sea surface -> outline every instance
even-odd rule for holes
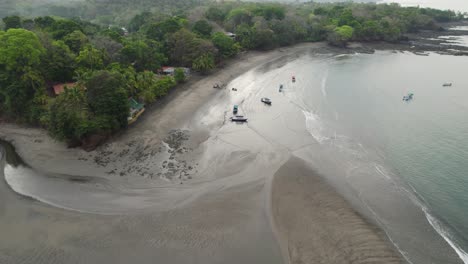
[[[457,263],[468,263],[468,80],[466,73],[468,58],[441,55],[419,56],[409,53],[385,51],[370,55],[360,54],[317,57],[304,57],[283,67],[282,71],[296,76],[297,81],[286,86],[284,95],[303,112],[307,129],[320,145],[311,151],[298,151],[297,155],[309,161],[331,182],[336,184],[345,193],[352,190],[348,198],[354,195],[358,207],[364,205],[410,263]],[[438,239],[444,241],[457,254],[458,260],[447,254],[450,249],[442,249],[441,242],[433,242]],[[407,102],[401,99],[409,93],[414,93],[414,99]],[[444,87],[443,83],[452,83],[452,87]]]

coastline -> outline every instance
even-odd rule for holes
[[[215,82],[225,85],[241,74],[259,65],[266,64],[274,58],[289,54],[299,53],[310,48],[309,52],[322,53],[373,53],[377,50],[407,51],[423,56],[427,56],[427,52],[433,52],[446,55],[468,56],[468,47],[447,44],[452,44],[446,39],[434,39],[439,36],[456,35],[468,35],[468,30],[448,30],[452,27],[468,25],[468,21],[463,21],[443,24],[447,29],[443,31],[423,31],[419,33],[409,35],[409,40],[395,43],[383,42],[353,42],[346,48],[332,47],[323,42],[301,43],[268,51],[249,51],[227,61],[223,67],[215,69],[207,76],[198,76],[179,86],[159,101],[149,106],[145,114],[141,116],[137,122],[128,128],[114,135],[95,150],[104,149],[106,145],[132,141],[132,137],[138,137],[142,131],[154,133],[143,136],[147,143],[159,144],[168,134],[174,128],[190,119],[195,112],[218,93],[218,89],[211,88]],[[33,151],[25,150],[21,147],[26,145],[30,148],[45,141],[48,141],[39,148],[54,145],[51,149],[44,149],[53,153],[68,154],[73,151],[71,159],[81,158],[83,151],[68,148],[61,142],[50,139],[42,128],[25,127],[0,120],[0,137],[14,144],[19,154],[36,167],[44,169],[48,166],[41,163],[47,161],[36,157],[28,157]],[[208,135],[202,135],[198,142],[203,141]],[[27,137],[33,137],[35,140],[26,140]],[[41,162],[34,162],[37,158]],[[25,141],[16,143],[18,140]]]
[[[226,93],[227,89],[220,91],[211,87],[213,83],[228,83],[241,74],[257,66],[264,65],[283,57],[287,60],[300,56],[304,53],[357,52],[374,46],[366,44],[344,50],[327,46],[323,43],[306,43],[267,52],[248,52],[228,63],[225,68],[203,78],[190,81],[165,98],[161,106],[151,107],[143,117],[130,128],[117,135],[96,150],[89,153],[79,149],[67,149],[65,144],[53,141],[40,129],[21,128],[12,124],[0,125],[0,137],[13,143],[21,157],[32,167],[42,172],[80,176],[101,177],[125,186],[138,187],[173,187],[183,183],[193,189],[185,195],[164,193],[157,198],[169,200],[173,198],[183,200],[179,208],[172,209],[173,201],[158,205],[178,222],[190,227],[196,223],[207,227],[200,214],[194,223],[182,217],[192,217],[196,210],[211,212],[212,207],[223,212],[234,209],[240,223],[249,223],[251,232],[256,226],[270,223],[274,224],[280,245],[288,262],[361,263],[371,260],[377,263],[401,263],[401,258],[382,232],[373,225],[368,223],[335,191],[329,186],[311,169],[285,150],[279,150],[278,162],[255,165],[255,160],[245,162],[245,169],[238,173],[250,179],[233,180],[230,175],[204,188],[205,180],[169,178],[161,181],[156,174],[139,177],[140,171],[134,170],[122,175],[123,167],[132,162],[135,167],[145,166],[144,172],[159,170],[158,166],[149,165],[152,156],[162,155],[161,144],[168,142],[168,136],[175,138],[169,145],[176,152],[183,147],[190,149],[180,155],[169,153],[177,165],[189,160],[195,160],[194,164],[188,165],[173,174],[183,171],[189,166],[197,167],[199,152],[191,154],[192,150],[207,151],[206,142],[211,140],[212,130],[224,124],[217,121],[205,128],[202,120],[207,113],[206,103],[218,99],[221,93]],[[228,217],[214,212],[209,218],[218,225],[216,231],[229,236],[233,236]],[[257,193],[267,192],[265,203],[271,203],[271,219],[266,219],[253,212],[259,209],[262,214],[264,209],[263,196]],[[171,133],[174,129],[185,131],[187,127],[196,129],[188,129],[189,139],[183,139],[184,135]],[[194,241],[198,238],[192,233],[189,239],[178,233],[183,241]],[[252,174],[262,171],[263,166],[273,166],[261,176]],[[251,213],[255,215],[255,221],[246,219],[239,216]],[[227,171],[206,173],[217,177]],[[245,238],[237,237],[237,245],[245,242]],[[199,172],[188,172],[194,179]],[[180,213],[179,209],[188,210],[192,213]],[[125,153],[121,158],[111,153]],[[267,69],[277,67],[274,61]],[[271,181],[271,187],[265,187],[265,182]],[[210,242],[210,251],[217,247]],[[246,154],[240,153],[232,157],[236,158]],[[109,174],[109,166],[116,171]],[[295,223],[294,227],[290,226],[290,221]],[[243,229],[238,225],[235,230]],[[200,170],[207,168],[200,165]],[[248,166],[257,167],[251,170]]]
[[[65,143],[54,140],[42,128],[33,128],[10,123],[0,123],[0,137],[14,145],[16,151],[24,160],[27,164],[39,170],[56,173],[67,173],[72,170],[77,175],[88,175],[82,166],[87,166],[98,170],[101,177],[108,177],[107,173],[94,162],[96,157],[103,158],[110,151],[118,151],[130,146],[136,141],[142,142],[145,146],[156,147],[152,149],[145,149],[143,153],[129,153],[141,156],[159,149],[161,142],[165,140],[172,130],[179,129],[192,118],[194,113],[221,91],[212,87],[214,83],[228,83],[239,75],[255,67],[266,63],[285,54],[292,55],[297,52],[303,52],[309,49],[322,49],[326,52],[333,51],[324,43],[303,43],[297,45],[265,52],[254,51],[245,53],[238,57],[231,60],[224,68],[220,69],[205,77],[189,81],[164,98],[160,104],[152,106],[133,125],[110,138],[107,142],[90,152],[75,148],[68,148]],[[207,132],[203,131],[191,144],[194,148],[208,137]],[[58,164],[66,162],[66,166],[57,166]]]

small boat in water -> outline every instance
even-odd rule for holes
[[[413,99],[414,95],[413,93],[408,93],[408,95],[404,96],[403,97],[403,101],[409,101]]]
[[[268,98],[261,98],[261,102],[266,103],[264,104],[271,105],[272,104],[271,100]]]
[[[243,117],[245,116],[238,115],[234,115],[236,116],[230,117],[230,120],[233,122],[247,122],[247,118]]]
[[[444,82],[443,87],[451,87],[452,85],[452,83],[445,83]]]

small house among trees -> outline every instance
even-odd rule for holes
[[[57,96],[65,91],[65,89],[68,89],[76,87],[77,83],[61,83],[53,85],[53,91],[56,96]]]
[[[129,98],[128,101],[129,101],[130,109],[128,119],[128,125],[129,125],[136,121],[141,114],[145,111],[144,104],[142,104],[138,102],[134,99],[133,98]]]
[[[236,34],[230,32],[226,32],[225,35],[233,39],[235,39],[236,38]]]
[[[189,76],[190,74],[190,69],[185,67],[178,68],[169,66],[163,66],[161,69],[161,74],[170,76],[174,76],[176,69],[182,69],[184,73],[185,76]]]

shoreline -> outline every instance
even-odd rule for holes
[[[77,169],[78,174],[84,172],[80,167],[84,165],[99,168],[95,162],[89,161],[97,156],[104,157],[110,147],[123,148],[137,139],[147,145],[160,145],[173,129],[180,129],[186,124],[196,111],[203,107],[205,103],[225,89],[220,90],[212,88],[213,83],[222,83],[226,84],[241,74],[257,66],[262,65],[286,53],[304,52],[310,48],[315,49],[320,49],[324,48],[327,52],[331,51],[325,43],[303,43],[288,47],[264,52],[254,51],[243,54],[239,57],[231,60],[224,68],[202,78],[187,82],[163,99],[161,105],[153,105],[133,125],[109,138],[105,143],[99,146],[93,151],[87,152],[79,148],[68,148],[64,142],[59,142],[49,137],[47,130],[5,122],[0,122],[0,138],[11,143],[25,162],[36,169],[47,172],[62,173]],[[52,169],[58,162],[52,159],[59,156],[61,161],[70,161],[71,168]],[[204,141],[208,136],[205,130],[192,144],[196,145]],[[100,171],[99,176],[105,176],[106,172]],[[38,155],[42,152],[46,152],[46,155]]]
[[[441,36],[468,36],[468,30],[450,30],[450,28],[458,26],[468,26],[468,21],[441,23],[445,30],[441,31],[423,31],[406,35],[410,38],[406,41],[399,41],[394,43],[381,41],[377,42],[351,42],[349,46],[345,48],[331,46],[324,42],[305,42],[283,47],[278,47],[272,50],[264,51],[248,51],[241,54],[224,62],[221,68],[216,68],[206,75],[198,74],[193,78],[171,90],[168,95],[149,106],[145,114],[140,117],[133,125],[111,136],[94,150],[99,149],[103,145],[124,139],[137,130],[147,129],[147,126],[140,124],[156,121],[159,129],[163,129],[162,133],[156,134],[156,136],[165,135],[176,125],[186,121],[192,113],[203,105],[203,101],[207,101],[216,95],[218,89],[212,89],[213,83],[219,83],[224,86],[241,74],[258,65],[267,63],[270,59],[283,53],[292,52],[305,48],[309,46],[319,53],[351,53],[355,52],[372,54],[377,50],[407,51],[422,56],[427,56],[427,52],[433,52],[444,55],[468,56],[468,46],[455,45],[446,39],[435,39]],[[170,120],[160,120],[150,117],[159,114],[163,115],[170,111],[174,110],[174,104],[180,107],[188,102],[190,106],[186,107],[181,111],[176,111],[177,115]],[[27,130],[31,129],[45,131],[41,128],[13,123],[0,119],[0,124]],[[10,142],[8,136],[0,130],[0,137]],[[194,98],[198,96],[196,103],[190,103]],[[195,92],[200,94],[194,96]],[[58,144],[65,144],[63,141]]]
[[[292,263],[301,260],[325,261],[334,263],[330,256],[346,260],[355,259],[352,248],[369,240],[379,245],[377,250],[386,258],[372,255],[374,247],[359,248],[359,252],[371,259],[375,257],[383,263],[400,263],[401,259],[395,252],[395,247],[376,226],[367,222],[335,191],[324,183],[317,174],[305,165],[284,153],[277,159],[286,163],[272,166],[272,175],[256,176],[243,182],[229,178],[216,179],[218,183],[208,183],[210,187],[204,187],[204,181],[190,178],[171,178],[162,181],[155,171],[160,169],[159,164],[170,163],[173,159],[176,166],[191,159],[195,160],[193,164],[189,163],[178,168],[172,174],[182,173],[192,166],[198,169],[198,153],[191,153],[192,150],[201,148],[200,152],[206,151],[206,142],[210,140],[211,130],[224,125],[216,121],[213,126],[203,127],[202,116],[210,114],[205,104],[226,93],[227,89],[220,90],[211,88],[213,83],[229,83],[243,73],[282,58],[295,57],[307,52],[332,53],[339,51],[343,53],[360,51],[379,44],[361,44],[355,48],[343,49],[330,47],[323,43],[304,43],[267,52],[249,52],[229,62],[225,67],[208,76],[188,82],[167,96],[160,105],[152,106],[133,126],[111,138],[108,142],[89,153],[79,149],[67,149],[65,144],[51,140],[43,130],[19,127],[11,124],[1,124],[0,137],[12,143],[26,163],[43,172],[82,176],[101,177],[132,188],[165,187],[175,188],[181,184],[194,189],[185,196],[172,193],[167,197],[165,192],[157,198],[166,199],[173,197],[180,200],[186,199],[179,208],[197,208],[208,210],[199,202],[215,192],[218,198],[224,197],[218,190],[234,190],[236,199],[242,200],[242,195],[237,195],[237,187],[254,182],[258,192],[266,191],[266,205],[267,219],[254,221],[268,221],[281,247],[285,259]],[[364,234],[364,239],[354,245],[352,232],[342,238],[333,227],[340,228],[340,223],[332,223],[332,230],[326,234],[322,233],[320,241],[327,241],[329,246],[322,245],[324,251],[335,249],[330,255],[322,256],[316,250],[320,248],[320,242],[303,240],[315,237],[304,237],[304,235],[321,231],[320,227],[328,226],[329,222],[337,219],[336,215],[327,219],[318,219],[308,211],[308,219],[299,218],[293,236],[292,243],[285,247],[285,234],[289,229],[284,217],[288,220],[298,216],[293,213],[302,212],[300,202],[291,202],[291,207],[286,209],[295,212],[277,213],[282,207],[278,198],[290,192],[298,192],[297,196],[289,199],[298,199],[306,196],[306,186],[312,187],[322,186],[325,190],[315,190],[318,196],[323,195],[336,203],[338,207],[322,207],[316,204],[314,208],[327,215],[337,211],[344,214],[351,223],[351,227],[344,225],[345,231],[351,231],[356,224]],[[292,171],[297,171],[297,181],[308,181],[306,185],[283,182],[285,176]],[[123,167],[131,163],[136,167],[144,167],[143,174],[151,171],[155,173],[139,177],[142,172],[136,169],[122,175]],[[154,161],[152,157],[166,155],[165,151],[161,149],[163,143],[169,145],[166,160],[157,160],[157,166],[148,164]],[[342,246],[329,244],[337,237],[349,250],[344,254],[338,253]],[[164,211],[175,211],[173,201],[161,205]],[[187,136],[183,131],[197,122],[197,131],[190,131]],[[257,171],[244,169],[238,174],[253,174]],[[263,199],[251,194],[256,197],[251,200],[258,204]],[[310,227],[310,223],[315,225],[310,233],[303,231]],[[305,204],[314,203],[315,199],[304,199]],[[191,178],[201,172],[188,171]],[[303,255],[299,255],[301,244],[304,250]],[[115,173],[109,173],[109,167],[115,169]],[[255,209],[266,209],[256,204]],[[223,208],[224,202],[215,208]],[[268,68],[276,67],[273,62]],[[175,128],[179,132],[171,134]],[[240,152],[235,158],[245,154]],[[248,193],[252,193],[252,189],[248,188]],[[191,120],[195,113],[195,121]],[[247,163],[254,164],[255,160]]]

